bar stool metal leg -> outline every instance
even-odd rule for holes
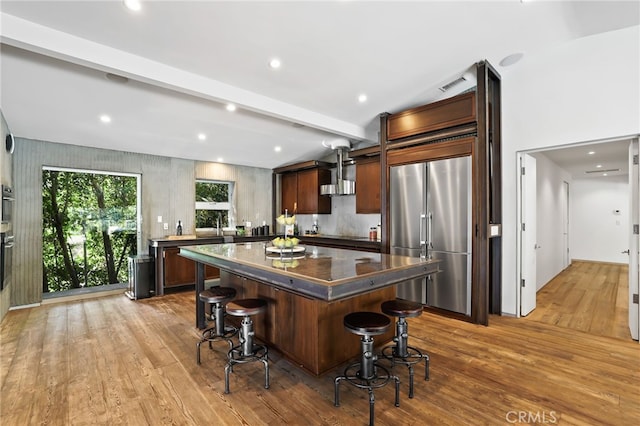
[[[264,312],[266,309],[266,301],[259,299],[243,299],[231,303],[232,307],[228,309],[228,313],[237,316],[243,316],[239,333],[239,344],[231,348],[228,353],[228,362],[225,367],[225,394],[230,393],[230,374],[233,370],[234,365],[259,361],[263,363],[265,371],[265,389],[270,389],[269,376],[268,351],[267,346],[254,344],[254,333],[253,322],[250,316]]]
[[[397,299],[390,301],[384,302],[381,307],[385,314],[398,317],[396,324],[396,331],[393,339],[394,345],[384,347],[382,350],[382,356],[391,362],[392,369],[397,364],[403,364],[408,368],[409,374],[409,398],[414,398],[414,365],[424,359],[425,363],[425,381],[429,380],[429,356],[418,349],[408,345],[408,324],[405,317],[412,317],[419,316],[422,312],[422,305],[417,303]]]

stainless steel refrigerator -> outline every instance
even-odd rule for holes
[[[469,315],[471,310],[471,193],[471,156],[390,167],[390,239],[391,253],[396,254],[437,259],[441,260],[440,272],[424,279],[413,280],[398,285],[397,297],[417,301],[426,305]]]

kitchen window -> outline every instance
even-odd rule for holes
[[[195,206],[196,216],[196,230],[203,230],[229,226],[229,221],[233,188],[233,182],[197,180],[195,188],[196,198]]]

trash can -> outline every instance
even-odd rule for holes
[[[125,292],[126,296],[133,300],[151,297],[155,293],[154,289],[155,285],[155,263],[153,257],[146,255],[133,255],[128,257],[128,267],[129,289]]]

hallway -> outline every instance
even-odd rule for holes
[[[628,266],[623,264],[578,261],[574,260],[570,266],[554,278],[537,293],[537,308],[525,319],[581,331],[596,335],[612,337],[627,340],[631,339],[628,323]]]

